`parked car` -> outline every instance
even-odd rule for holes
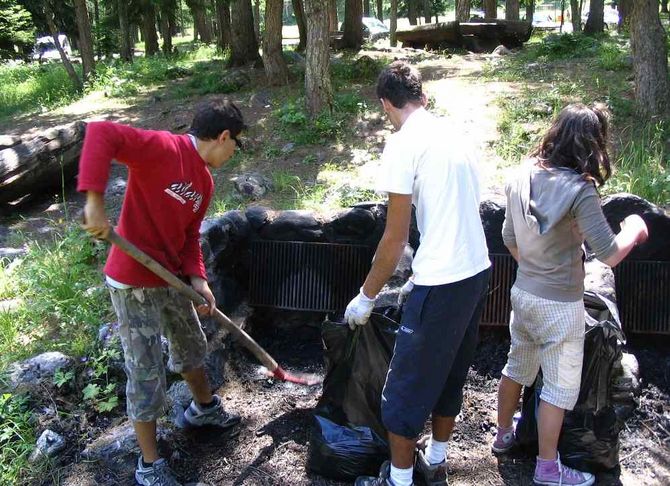
[[[362,17],[363,27],[363,37],[367,40],[373,42],[379,39],[390,37],[390,30],[385,24],[376,18],[372,17]],[[342,32],[344,29],[344,23],[341,23],[339,31]]]
[[[52,36],[43,36],[45,37],[40,37],[36,40],[33,51],[33,59],[40,61],[60,59],[60,55],[57,49]],[[69,57],[72,54],[69,40],[65,34],[59,34],[58,36],[59,42],[65,52]]]

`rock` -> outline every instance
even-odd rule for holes
[[[104,462],[111,466],[116,466],[130,462],[130,466],[134,468],[136,457],[139,450],[133,426],[130,421],[126,421],[118,425],[107,430],[92,442],[88,444],[81,454],[86,460],[99,460]],[[157,436],[159,440],[164,440],[169,439],[170,433],[169,429],[165,428],[159,421],[157,432]]]
[[[167,391],[168,405],[173,409],[173,419],[179,413],[183,412],[189,405],[192,399],[192,394],[188,385],[185,381],[181,380],[173,383]]]
[[[378,63],[373,59],[370,56],[364,55],[356,59],[352,67],[353,74],[357,78],[373,78],[377,77],[380,71],[380,67]]]
[[[74,360],[60,352],[46,352],[21,362],[10,365],[9,370],[9,376],[10,386],[13,391],[22,392],[35,390],[39,385],[53,385],[53,378],[56,371],[62,369],[66,369],[70,367],[74,364]]]
[[[21,143],[21,138],[16,136],[6,135],[0,135],[0,150],[4,150],[3,149],[12,147]]]
[[[264,196],[272,187],[272,182],[267,178],[261,174],[257,173],[247,173],[230,179],[233,183],[235,188],[238,193],[245,197],[253,199],[258,199]]]
[[[8,259],[6,260],[11,261],[16,258],[24,256],[26,254],[26,250],[23,248],[12,248],[6,247],[4,248],[0,248],[0,259]]]
[[[323,241],[323,231],[319,223],[311,212],[299,210],[281,211],[275,219],[261,229],[259,233],[262,238],[271,240],[286,241],[303,241],[312,242]]]
[[[37,440],[36,448],[31,455],[28,462],[34,463],[44,458],[50,458],[56,456],[65,446],[65,440],[61,435],[51,430],[45,429]]]
[[[205,369],[209,384],[212,391],[213,392],[217,390],[223,386],[225,382],[225,365],[227,361],[228,353],[224,347],[219,347],[219,348],[209,352],[208,353],[205,360]]]
[[[290,142],[288,143],[282,147],[281,152],[283,154],[289,154],[294,151],[295,145],[294,143]]]
[[[100,326],[98,333],[98,341],[105,347],[116,337],[118,336],[119,324],[117,321],[112,323],[106,323]]]
[[[598,260],[594,258],[585,261],[585,278],[584,285],[585,291],[590,291],[605,297],[616,304],[616,291],[614,274],[611,268]]]
[[[603,211],[610,225],[616,234],[620,231],[620,224],[628,215],[635,214],[640,215],[647,225],[649,230],[649,237],[646,242],[635,247],[628,256],[628,260],[670,261],[670,246],[668,242],[670,238],[670,217],[666,215],[664,211],[646,200],[632,194],[624,193],[618,193],[604,198],[602,204]]]
[[[621,360],[614,365],[613,375],[611,383],[611,398],[616,411],[619,418],[624,420],[630,417],[637,406],[636,397],[640,396],[641,387],[638,362],[634,355],[623,352],[621,358]]]
[[[496,56],[506,56],[512,54],[512,53],[513,52],[503,45],[499,45],[493,50],[492,54]]]
[[[224,75],[220,81],[218,88],[218,92],[223,93],[230,93],[239,91],[250,83],[250,79],[248,75],[241,71],[237,70],[236,71],[232,71]]]
[[[165,74],[168,79],[175,79],[182,78],[187,76],[191,76],[193,74],[190,70],[183,67],[178,66],[174,66],[167,69]]]

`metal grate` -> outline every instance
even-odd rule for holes
[[[356,295],[370,268],[374,251],[367,246],[323,243],[264,241],[256,241],[251,243],[250,281],[249,304],[257,306],[265,306],[293,310],[332,312],[346,308],[352,296]]]
[[[517,264],[512,256],[508,254],[490,254],[489,256],[492,263],[492,271],[488,297],[482,315],[481,323],[485,325],[498,326],[506,326],[509,324],[511,308],[510,297],[510,291],[515,279],[516,275]]]
[[[617,302],[623,327],[626,332],[657,334],[670,334],[670,262],[654,261],[638,261],[632,260],[622,262],[614,268],[616,287]]]

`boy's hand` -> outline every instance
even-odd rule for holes
[[[111,225],[107,217],[104,205],[104,198],[103,194],[98,193],[91,191],[87,191],[87,201],[84,210],[84,221],[82,225],[83,229],[85,230],[94,237],[100,239],[106,239],[111,228]]]
[[[201,315],[206,315],[213,316],[216,309],[216,303],[215,298],[206,280],[202,279],[201,277],[191,276],[190,279],[192,288],[207,300],[208,305],[201,305],[196,307],[197,312]]]

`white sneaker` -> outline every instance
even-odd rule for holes
[[[230,428],[240,423],[241,419],[239,415],[226,412],[221,402],[220,397],[213,395],[214,403],[211,407],[203,408],[194,401],[192,401],[188,408],[181,414],[177,418],[177,426],[181,428],[211,426],[215,426],[224,429]]]
[[[135,476],[136,483],[142,486],[183,486],[175,478],[165,459],[159,459],[150,466],[148,467],[143,466],[142,461],[142,456],[139,456]]]

